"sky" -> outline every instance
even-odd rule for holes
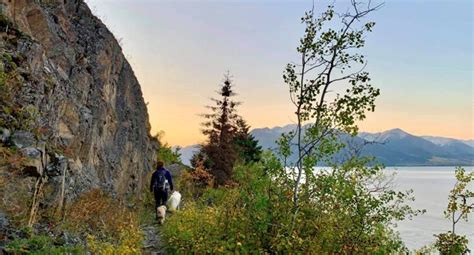
[[[286,63],[298,61],[297,47],[304,28],[300,21],[301,16],[312,7],[312,0],[206,0],[202,1],[192,0],[86,0],[92,10],[107,26],[119,41],[140,83],[148,109],[153,134],[161,130],[165,132],[164,139],[172,145],[184,146],[202,142],[206,139],[200,132],[203,113],[222,82],[224,74],[228,71],[232,74],[238,101],[243,102],[238,111],[253,128],[281,126],[295,122],[294,109],[289,99],[288,87],[283,83],[282,74]],[[371,74],[372,84],[381,89],[381,95],[376,102],[376,111],[359,125],[362,131],[379,132],[397,127],[416,135],[430,135],[464,139],[474,139],[473,40],[473,4],[471,0],[386,0],[384,6],[369,17],[376,22],[375,30],[367,35],[366,46],[362,51],[368,61],[366,69]],[[328,2],[315,0],[315,11],[321,13]],[[347,6],[347,0],[334,1],[336,6]]]

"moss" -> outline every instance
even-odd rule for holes
[[[54,79],[51,75],[47,75],[49,76],[46,76],[44,86],[44,90],[45,94],[47,94],[54,89],[56,83]]]
[[[4,68],[7,72],[11,72],[16,70],[18,67],[17,63],[14,60],[13,56],[9,53],[3,53],[2,55],[2,59],[4,64],[6,68]]]
[[[3,65],[0,65],[0,90],[3,91],[4,91],[4,90],[6,83],[7,76],[3,69]]]
[[[9,63],[13,62],[13,58],[12,58],[11,54],[7,53],[4,53],[3,56],[4,60],[5,60]]]

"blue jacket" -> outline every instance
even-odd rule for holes
[[[170,190],[173,190],[173,184],[171,175],[169,171],[163,167],[162,167],[158,169],[152,174],[152,176],[150,186],[150,191],[153,192],[153,183],[154,183],[156,178],[158,178],[158,175],[159,173],[164,171],[164,174],[170,186]]]

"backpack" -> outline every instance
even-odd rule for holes
[[[168,182],[165,175],[165,171],[158,171],[156,176],[155,181],[153,185],[153,188],[155,192],[160,191],[166,191],[168,187]]]

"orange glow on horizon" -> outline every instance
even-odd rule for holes
[[[462,114],[438,117],[445,121],[441,122],[432,116],[414,116],[407,112],[391,112],[384,109],[380,109],[374,113],[369,114],[367,119],[359,124],[360,131],[375,133],[384,131],[395,128],[399,128],[411,134],[419,136],[424,135],[445,137],[465,140],[474,139],[473,120],[470,126],[462,126],[466,118],[474,119],[468,114],[462,115]],[[164,140],[171,145],[182,146],[187,146],[204,142],[206,138],[202,135],[200,123],[202,122],[202,118],[198,114],[204,110],[204,107],[199,108],[187,107],[175,107],[177,108],[159,109],[154,111],[149,109],[152,128],[152,135],[161,130],[165,132]],[[248,121],[252,128],[257,128],[283,126],[294,122],[289,107],[286,115],[268,111],[263,107],[252,111],[251,107],[241,107],[240,112],[244,118]]]

